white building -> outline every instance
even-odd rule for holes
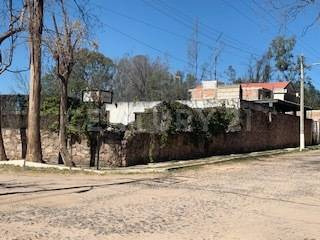
[[[109,122],[115,124],[122,124],[127,125],[130,123],[135,121],[135,113],[143,113],[147,109],[151,109],[162,102],[156,101],[146,102],[140,101],[138,102],[119,102],[111,104],[106,104],[105,109],[107,113]],[[218,100],[213,99],[209,100],[196,100],[190,101],[186,100],[182,100],[176,101],[188,106],[192,108],[198,109],[216,107],[224,105],[229,108],[236,108],[236,109],[240,108],[240,99],[230,99]]]

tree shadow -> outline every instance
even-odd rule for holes
[[[114,183],[100,184],[86,185],[82,185],[67,187],[52,188],[46,189],[47,188],[42,189],[38,189],[27,191],[14,191],[10,192],[0,193],[0,197],[3,196],[13,195],[24,194],[40,193],[45,192],[61,191],[68,190],[75,190],[85,188],[89,188],[85,190],[80,190],[75,193],[81,193],[88,192],[94,189],[95,188],[100,188],[112,186],[123,185],[137,183],[145,181],[155,180],[159,180],[164,178],[145,178],[143,179],[131,179],[127,181],[125,181]],[[40,187],[41,185],[34,184],[31,184],[27,185],[19,185],[18,184],[19,188],[36,187]]]

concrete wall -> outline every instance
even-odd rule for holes
[[[306,116],[308,119],[312,119],[312,120],[320,122],[320,110],[310,110],[306,112]],[[299,114],[299,113],[300,112],[296,113]]]
[[[223,86],[224,85],[217,87],[217,98],[218,100],[222,100],[227,99],[225,100],[236,99],[241,99],[241,94],[240,85],[227,85]]]
[[[308,110],[310,111],[306,111],[306,118],[311,119],[314,121],[313,124],[313,143],[316,144],[320,144],[320,110]],[[300,112],[297,112],[298,117],[300,114]]]
[[[105,110],[109,112],[109,122],[114,124],[118,124],[120,123],[126,125],[130,123],[135,121],[135,113],[141,113],[148,109],[152,108],[161,102],[159,101],[155,101],[151,102],[120,102],[112,104],[106,104],[105,106]]]

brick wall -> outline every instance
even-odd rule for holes
[[[199,88],[192,89],[191,94],[191,99],[194,100],[214,99],[216,99],[217,91],[217,89],[215,88],[207,88],[197,87]]]
[[[255,100],[259,100],[259,88],[243,88],[242,91],[242,99],[244,100],[251,101]]]

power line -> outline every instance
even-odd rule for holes
[[[95,5],[100,9],[104,11],[107,11],[119,16],[127,19],[131,21],[146,25],[147,26],[172,35],[182,39],[189,41],[191,40],[191,38],[184,35],[173,32],[166,29],[150,23],[140,19],[126,15],[126,14],[115,11],[104,7],[100,5]],[[199,45],[200,44],[206,47],[210,50],[213,51],[216,49],[207,43],[202,41],[199,41]],[[233,55],[234,56],[245,59],[245,57],[243,56],[227,50],[225,50],[223,51]]]
[[[235,11],[240,15],[247,19],[250,23],[257,25],[260,28],[261,27],[260,24],[257,23],[254,19],[250,17],[246,14],[244,13],[229,2],[230,1],[224,0],[220,0],[226,5],[227,5]]]
[[[175,36],[179,38],[187,40],[191,40],[191,38],[184,35],[173,32],[166,29],[150,23],[140,19],[135,18],[119,12],[106,8],[103,7],[99,5],[96,5],[100,8],[105,11],[107,11],[119,16],[123,17],[135,22],[143,24],[150,27],[158,30]],[[209,44],[205,42],[201,41],[199,41],[199,44],[201,44],[205,46],[211,50],[214,50],[214,48]]]
[[[318,57],[317,55],[319,54],[318,50],[317,50],[311,46],[308,45],[303,39],[299,38],[298,39],[303,47],[308,48],[310,49],[306,49],[309,53],[315,57],[316,60]],[[254,0],[251,1],[261,10],[266,14],[272,18],[272,19],[276,19],[277,22],[280,23],[278,19],[271,13],[268,11],[256,1]],[[272,26],[278,27],[277,25],[270,21],[267,22]],[[288,28],[289,32],[294,35],[295,35],[293,31],[292,30]],[[245,2],[244,0],[243,2]],[[251,8],[252,10],[252,7]]]
[[[260,27],[259,23],[254,22],[256,21],[250,17],[231,4],[230,2],[226,0],[222,0],[222,1],[241,15],[247,19],[251,22],[256,24],[256,25]],[[181,16],[185,19],[189,19],[193,17],[184,13],[178,9],[172,7],[162,0],[153,0],[155,1],[162,2],[163,5],[168,9],[174,10],[176,12],[174,13],[179,12]],[[300,38],[297,39],[301,41],[297,43],[300,45],[300,44],[304,47],[310,48],[305,50],[311,50],[309,49],[313,50],[308,52],[315,57],[314,59],[318,60],[318,56],[314,53],[318,51],[317,50],[307,44]],[[254,0],[252,1],[261,9],[269,15],[274,19],[275,17],[261,6]],[[200,24],[206,27],[210,30],[213,30],[216,35],[219,31],[211,27],[200,22]],[[272,26],[277,27],[275,28],[279,27],[271,21],[264,17],[264,20]],[[244,1],[243,1],[252,11],[254,9],[248,4]],[[293,31],[290,32],[294,35]],[[233,39],[229,37],[229,39],[233,40]],[[238,42],[242,43],[239,41],[238,41]]]
[[[170,6],[165,2],[162,0],[157,0],[155,1],[162,2],[164,6],[165,4],[165,8],[170,9],[168,10],[173,10],[175,13],[174,17],[171,16],[173,15],[169,15],[170,18],[174,18],[177,22],[177,18],[178,14],[176,13],[180,13],[180,17],[183,16],[181,17],[188,20],[184,20],[187,21],[188,21],[193,17],[184,13],[180,10]],[[247,58],[243,58],[245,57],[243,56],[235,53],[240,50],[242,53],[243,51],[243,49],[239,49],[238,47],[230,47],[232,48],[228,48],[233,52],[231,52],[225,49],[224,52],[226,52],[230,54],[232,54],[232,56],[236,56],[243,59],[248,60]],[[214,31],[216,35],[217,34],[221,35],[223,33],[220,31],[215,29],[204,23],[199,21],[199,25],[200,24],[205,27],[209,30]],[[154,8],[161,13],[167,16],[168,16],[168,13],[163,13],[159,8],[153,7],[155,6],[149,3],[151,2],[146,2],[145,0],[141,0],[145,3],[153,8]],[[256,57],[254,58],[261,57],[256,54],[248,51],[244,52],[252,57]],[[241,42],[237,40],[232,39],[232,37],[227,37],[230,39],[237,42],[241,44]],[[187,28],[191,28],[192,26],[188,24]],[[227,44],[224,42],[225,45],[230,46],[230,44]],[[178,21],[180,23],[181,20],[179,18]],[[181,24],[186,25],[184,21],[183,23]]]
[[[247,45],[240,42],[240,41],[228,36],[228,35],[224,33],[223,32],[203,23],[204,22],[199,21],[199,24],[203,26],[216,36],[218,38],[223,34],[223,38],[227,38],[224,41],[225,45],[239,51],[244,52],[250,55],[254,55],[258,56],[256,53],[246,47],[240,46],[240,47],[235,45],[235,43],[238,44]],[[174,12],[174,16],[175,18],[179,15],[176,13],[180,13],[180,17],[184,18],[186,22],[190,22],[190,21],[193,17],[184,13],[180,10],[171,6],[168,5],[168,4],[161,0],[154,0],[152,1],[157,1],[162,3],[162,8],[164,4],[164,8],[165,8]],[[200,32],[203,36],[208,38],[211,39],[215,39],[211,36],[206,32]],[[154,8],[159,11],[160,10],[153,6],[153,8]],[[192,23],[191,23],[190,27],[188,28],[192,28]],[[172,18],[172,15],[168,14],[171,16],[168,16]],[[148,3],[146,3],[150,5],[152,4]],[[142,1],[146,2],[145,0]]]
[[[139,43],[140,44],[145,46],[151,49],[160,53],[168,56],[180,62],[182,62],[186,64],[189,64],[188,61],[185,60],[181,58],[175,56],[169,53],[163,51],[153,46],[138,39],[126,33],[125,33],[118,29],[108,24],[104,23],[104,25],[115,32],[116,32],[125,36]]]
[[[262,17],[265,22],[270,25],[276,28],[278,28],[278,26],[274,23],[264,16],[262,16],[259,14],[260,17]],[[257,10],[252,7],[247,1],[243,0],[241,0],[243,4],[244,4],[250,9],[251,9],[254,14],[258,13],[257,12]]]
[[[317,50],[305,43],[301,37],[300,38],[300,42],[297,44],[306,45],[301,47],[309,47],[309,49],[305,49],[312,55],[317,62],[318,60],[318,58],[316,53],[314,53],[318,51]],[[277,22],[280,23],[274,15],[268,11],[255,0],[252,0],[253,3],[261,10],[267,15],[271,17],[272,19],[276,19]],[[279,27],[272,22],[273,21],[268,21],[269,23],[270,24],[276,27]],[[288,27],[289,32],[294,35],[293,31],[291,31]],[[316,69],[316,71],[320,71],[319,69]],[[245,1],[242,2],[246,3]],[[251,9],[253,8],[251,7],[250,7]],[[299,41],[299,38],[298,39]]]
[[[169,10],[173,11],[177,16],[177,13],[185,19],[187,19],[184,21],[189,21],[193,17],[185,13],[179,9],[175,8],[171,6],[166,2],[162,0],[156,0],[161,3],[162,3],[163,6]],[[251,46],[246,43],[242,42],[235,38],[234,38],[231,36],[224,33],[223,34],[223,39],[224,37],[227,41],[244,46],[246,46],[245,48],[249,49],[250,48],[255,51],[258,50],[251,47],[253,46]],[[208,30],[214,34],[220,36],[222,33],[223,32],[213,27],[208,25],[205,23],[201,21],[199,21],[199,24],[204,27]]]
[[[147,5],[161,13],[166,16],[181,24],[187,28],[192,29],[192,25],[189,24],[182,20],[177,17],[170,14],[160,8],[149,2],[145,0],[140,0],[142,1]],[[251,55],[259,56],[257,54],[245,49],[233,45],[229,43],[224,43],[225,45],[229,47],[245,53]],[[203,32],[200,32],[198,33],[205,37],[214,41],[216,41],[216,39],[208,34]]]

